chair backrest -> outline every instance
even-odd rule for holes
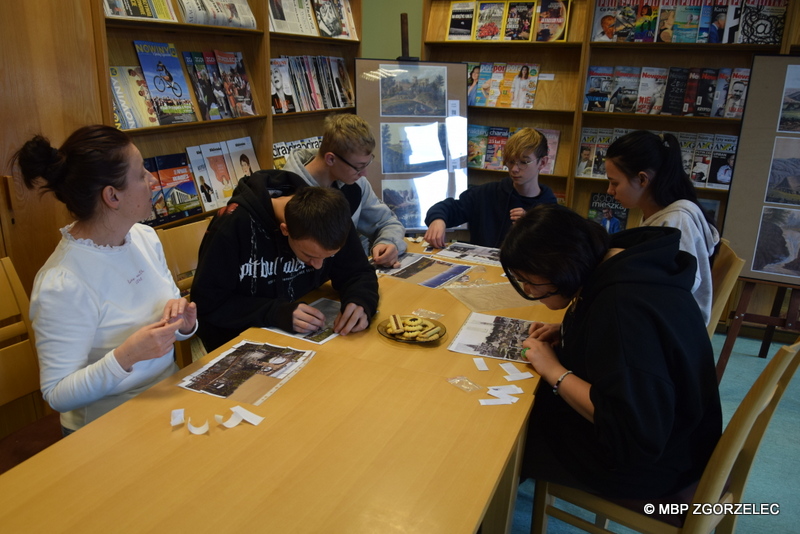
[[[39,390],[40,386],[38,362],[35,350],[35,341],[28,314],[29,300],[10,258],[0,258],[0,406]]]
[[[693,503],[740,503],[742,498],[753,462],[769,422],[784,392],[800,363],[800,342],[793,345],[781,347],[759,376],[728,423],[703,473],[694,496]],[[719,520],[719,516],[707,515],[695,515],[688,513],[683,531],[689,532],[700,531]],[[725,519],[732,522],[726,531],[732,531],[737,515],[730,515]],[[723,495],[723,489],[729,481],[729,486]]]
[[[712,307],[708,329],[709,337],[713,335],[723,313],[730,295],[743,268],[745,261],[737,256],[726,239],[722,239],[711,271],[713,292],[712,301]]]
[[[199,221],[167,229],[159,229],[157,232],[163,246],[167,264],[179,289],[184,295],[191,288],[194,272],[197,266],[199,247],[211,219],[207,218]]]

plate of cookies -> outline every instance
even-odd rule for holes
[[[445,326],[440,322],[433,320],[411,315],[391,315],[388,320],[381,322],[377,327],[380,334],[392,340],[409,343],[426,343],[435,341],[444,337],[446,330]]]

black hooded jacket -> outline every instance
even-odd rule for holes
[[[368,262],[355,229],[351,228],[346,243],[339,252],[324,261],[322,268],[317,270],[296,258],[280,228],[272,207],[271,199],[294,194],[298,190],[307,186],[300,176],[284,171],[270,170],[257,172],[240,180],[229,203],[213,219],[200,246],[198,266],[191,290],[192,299],[198,306],[199,335],[209,351],[234,338],[247,328],[273,326],[292,332],[292,314],[303,296],[329,280],[341,298],[342,308],[351,302],[363,307],[369,318],[377,311],[378,285],[375,271]]]
[[[591,385],[590,397],[594,407],[594,423],[587,421],[558,396],[540,388],[531,416],[526,464],[535,465],[537,440],[542,440],[569,476],[606,497],[651,498],[673,494],[698,480],[720,436],[722,422],[713,351],[699,307],[691,294],[697,262],[690,254],[679,251],[680,230],[666,227],[641,227],[612,235],[610,247],[626,249],[601,263],[583,287],[573,309],[564,316],[561,347],[556,350],[561,364]]]

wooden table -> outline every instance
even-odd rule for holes
[[[235,402],[176,388],[179,379],[220,353],[216,351],[0,477],[0,524],[4,532],[198,532],[455,533],[476,531],[483,521],[483,532],[508,532],[516,491],[520,444],[538,378],[517,382],[525,391],[515,405],[481,406],[477,399],[488,398],[486,391],[467,393],[448,383],[447,378],[463,375],[484,386],[507,384],[498,360],[488,359],[490,371],[478,372],[470,356],[451,352],[446,349],[470,311],[446,291],[429,289],[385,276],[380,280],[381,307],[369,330],[316,345],[259,329],[246,330],[241,339],[317,350],[315,358],[261,406],[243,406],[266,418],[258,427],[244,423],[229,430],[215,424],[213,414],[227,415]],[[381,337],[374,326],[392,313],[408,313],[420,307],[440,313],[449,333],[436,346],[402,344]],[[492,314],[549,321],[560,320],[561,314],[534,303],[524,308],[496,311]],[[191,436],[185,426],[170,427],[170,411],[181,407],[197,426],[207,419],[212,427],[207,435]],[[323,289],[316,296],[336,296]]]

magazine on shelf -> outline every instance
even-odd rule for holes
[[[642,67],[639,84],[637,102],[635,114],[649,114],[656,115],[660,113],[663,106],[667,80],[669,69],[658,67]]]
[[[692,167],[691,179],[697,187],[704,187],[708,184],[711,159],[713,152],[714,138],[714,134],[702,133],[698,133],[694,153]]]
[[[663,115],[682,115],[683,111],[683,106],[689,75],[689,69],[684,67],[670,67],[668,76],[664,102],[661,113]]]
[[[487,141],[487,146],[486,155],[484,163],[484,168],[490,170],[507,170],[503,164],[503,158],[504,148],[509,136],[509,128],[492,126],[489,130]]]
[[[716,87],[718,76],[718,69],[710,68],[702,68],[696,97],[695,116],[702,117],[710,117],[716,92]]]
[[[236,176],[233,172],[228,153],[227,145],[224,141],[221,143],[217,142],[200,145],[208,176],[209,185],[214,189],[220,207],[225,206],[231,197],[236,184]]]
[[[169,0],[104,0],[103,5],[105,15],[111,17],[134,18],[145,18],[172,21],[177,21],[171,4]]]
[[[502,40],[507,41],[530,41],[533,30],[533,26],[535,22],[536,7],[536,2],[509,2],[505,23],[504,31]]]
[[[475,99],[475,106],[486,106],[492,82],[492,76],[494,63],[488,62],[481,62],[480,66]]]
[[[196,89],[195,94],[200,110],[201,116],[206,120],[217,120],[231,117],[224,115],[226,112],[226,107],[224,106],[225,96],[221,90],[219,94],[216,93],[209,73],[206,67],[204,58],[202,52],[184,52],[184,58],[187,65],[187,70],[189,70],[189,60],[187,54],[191,56],[191,62],[194,73],[193,82],[196,80]],[[192,73],[190,70],[190,77]]]
[[[738,43],[740,39],[741,15],[743,4],[743,0],[728,0],[728,5],[725,28],[723,34],[722,43],[730,44],[734,44]]]
[[[214,50],[224,90],[234,117],[253,116],[257,113],[254,107],[251,86],[244,62],[242,52],[229,52]]]
[[[606,173],[605,164],[607,151],[613,140],[614,134],[614,129],[610,128],[598,128],[595,138],[595,149],[592,170],[592,176],[596,178],[606,179]]]
[[[210,17],[207,5],[204,0],[177,0],[177,4],[181,12],[183,21],[188,24],[196,24],[205,25],[209,24]]]
[[[137,66],[110,66],[110,73],[111,88],[114,101],[119,117],[121,129],[128,129],[150,127],[159,125],[158,118],[141,68]]]
[[[239,28],[256,29],[256,21],[247,0],[203,0],[206,5],[208,13],[208,20],[206,24],[217,26],[223,26]]]
[[[222,118],[231,118],[234,116],[230,106],[229,100],[226,94],[221,74],[218,67],[216,56],[213,51],[203,51],[202,54],[206,69],[219,110],[220,114]],[[197,58],[194,65],[198,64]]]
[[[618,9],[617,4],[617,0],[596,0],[595,7],[591,40],[594,42],[611,42],[615,40],[615,31],[616,17]]]
[[[723,115],[726,118],[742,118],[750,76],[750,68],[733,68],[731,75]]]
[[[744,6],[742,11],[739,42],[747,44],[781,45],[785,23],[788,0],[744,0]]]
[[[608,111],[618,113],[634,113],[637,107],[639,83],[641,68],[633,66],[614,66],[614,79],[609,100]]]
[[[673,29],[675,21],[675,17],[677,6],[677,0],[661,0],[659,6],[659,11],[655,42],[673,42]]]
[[[734,135],[720,134],[715,134],[713,149],[709,170],[708,187],[720,189],[729,189],[731,185],[734,169],[735,156],[738,143],[738,136]]]
[[[489,127],[475,124],[468,124],[467,131],[468,148],[467,151],[467,166],[473,168],[483,168],[485,162],[488,140]]]
[[[537,128],[537,130],[543,134],[547,140],[548,146],[548,157],[547,162],[540,171],[540,174],[553,174],[556,162],[557,153],[560,140],[560,130]]]
[[[185,77],[175,46],[171,43],[143,41],[134,41],[134,46],[157,114],[159,125],[165,125],[192,122],[197,120],[190,95],[189,84]]]
[[[252,175],[255,172],[261,170],[256,154],[255,154],[251,138],[247,136],[245,137],[228,140],[226,142],[235,175],[237,176],[237,182],[244,177]]]
[[[339,92],[339,98],[343,107],[355,107],[354,94],[349,74],[346,67],[345,61],[343,57],[333,57],[329,57],[331,71],[335,86]]]
[[[681,114],[685,116],[694,116],[696,112],[696,105],[701,74],[703,69],[699,67],[691,67],[689,71],[684,97],[684,101]]]
[[[312,0],[293,0],[290,2],[279,0],[271,0],[268,2],[270,14],[269,18],[272,25],[272,31],[279,33],[283,33],[315,36],[319,36]]]
[[[678,0],[675,15],[675,21],[673,27],[673,33],[672,42],[679,43],[696,43],[697,41],[699,22],[702,5],[702,0]]]
[[[576,176],[587,177],[592,177],[593,164],[595,148],[596,144],[597,128],[584,127],[581,131],[580,144],[578,152],[578,159],[576,165]]]
[[[480,88],[486,92],[486,107],[496,107],[501,93],[503,80],[505,76],[506,63],[496,62],[492,64],[492,72],[488,90]]]
[[[595,112],[608,112],[609,100],[614,79],[614,67],[608,66],[590,66],[588,70],[583,110]]]
[[[700,12],[700,16],[698,24],[698,30],[696,40],[697,43],[707,43],[709,36],[714,0],[703,0]]]
[[[169,215],[159,179],[156,163],[154,157],[150,157],[143,160],[143,165],[146,170],[150,172],[154,179],[151,183],[150,187],[151,191],[151,215],[146,219],[141,222],[150,226],[158,226],[170,221]]]
[[[197,371],[190,374],[183,378],[178,385],[183,388],[200,393],[247,403],[257,406],[261,404],[305,366],[316,355],[315,351],[298,349],[244,340],[238,343],[212,360]]]
[[[596,222],[602,226],[610,234],[616,233],[626,228],[629,210],[625,208],[613,196],[606,193],[592,193],[591,196],[587,218]]]
[[[356,39],[352,34],[352,27],[348,19],[348,8],[345,3],[349,4],[349,0],[313,0],[313,4],[319,35],[325,37],[344,39]]]
[[[730,81],[730,77],[732,73],[732,68],[722,68],[718,70],[717,82],[715,86],[715,90],[714,99],[710,116],[715,117],[723,117],[725,105]]]
[[[683,169],[687,176],[691,178],[693,161],[697,138],[697,133],[691,132],[678,132],[676,136],[680,145]]]
[[[286,159],[289,155],[290,151],[288,147],[285,142],[274,142],[273,145],[273,169],[283,169],[286,163]]]
[[[505,16],[506,2],[478,2],[476,14],[476,21],[474,33],[474,40],[479,41],[499,41],[501,38]]]
[[[446,40],[472,40],[475,8],[476,2],[472,1],[463,2],[457,1],[453,1],[450,7],[450,22]]]
[[[503,79],[500,84],[500,93],[496,103],[496,107],[509,108],[532,109],[538,82],[539,64],[515,63],[507,63],[505,67]]]
[[[569,9],[572,0],[539,0],[537,7],[537,12],[535,28],[535,41],[540,42],[566,41]]]
[[[173,154],[155,156],[155,160],[159,179],[169,215],[173,220],[197,214],[203,211],[186,153],[181,152]]]
[[[615,42],[633,42],[635,37],[635,27],[637,18],[637,14],[639,10],[639,0],[618,0],[618,10],[616,14],[615,33]]]
[[[205,160],[200,146],[190,146],[185,148],[187,157],[197,189],[199,198],[204,211],[210,211],[220,207],[224,207],[225,203],[219,201],[223,198],[219,195],[219,191],[215,190],[207,168]]]
[[[658,4],[648,0],[641,0],[638,7],[637,16],[634,32],[634,42],[643,42],[647,43],[655,41],[655,37],[658,19]]]

